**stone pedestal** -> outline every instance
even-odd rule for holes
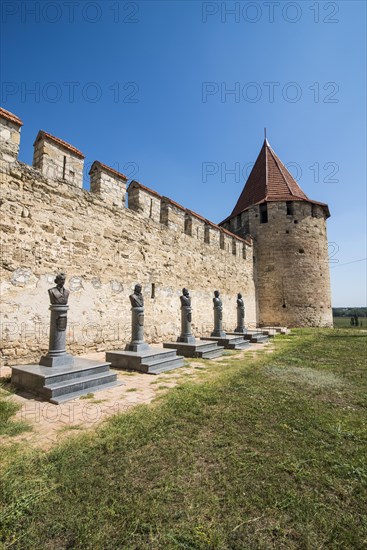
[[[194,344],[196,340],[192,333],[191,329],[192,315],[192,310],[191,306],[181,306],[181,335],[177,338],[177,342],[187,343]]]
[[[174,349],[181,355],[185,357],[207,359],[212,359],[223,356],[224,347],[218,345],[217,342],[205,340],[206,341],[202,341],[194,339],[194,342],[189,343],[183,342],[165,342],[163,345],[164,348]]]
[[[245,310],[244,306],[237,306],[237,325],[234,331],[234,333],[244,334],[248,331],[247,330],[244,325],[245,317]]]
[[[110,372],[110,363],[90,360],[72,356],[66,352],[67,312],[69,307],[66,303],[70,292],[63,289],[65,278],[64,273],[56,277],[57,287],[49,290],[49,295],[52,303],[49,308],[51,312],[50,325],[49,348],[48,353],[42,357],[38,365],[20,365],[12,367],[12,384],[18,389],[32,393],[55,404],[60,404],[91,392],[121,385],[122,382],[117,381],[117,373]],[[58,299],[65,303],[53,303]]]
[[[211,341],[216,343],[226,349],[235,350],[241,350],[246,349],[249,345],[249,341],[245,340],[243,335],[231,335],[224,333],[226,335],[223,337],[212,336],[208,337],[202,337],[201,340]]]
[[[268,340],[268,336],[263,334],[262,332],[257,331],[247,330],[246,333],[242,333],[234,332],[227,333],[227,335],[237,336],[241,335],[242,338],[250,343],[266,343]]]
[[[66,352],[66,339],[67,317],[67,313],[69,306],[65,304],[60,305],[58,304],[53,304],[49,306],[51,312],[50,325],[49,348],[47,355],[41,357],[39,364],[48,367],[62,367],[72,366],[74,362],[74,357]]]
[[[226,334],[222,326],[222,307],[220,306],[215,306],[214,309],[214,329],[212,333],[211,334],[212,337],[225,338]]]
[[[149,345],[144,341],[144,307],[131,307],[132,317],[132,325],[131,323],[132,331],[132,338],[130,343],[126,345],[125,350],[126,351],[140,352],[145,351],[149,349]]]
[[[112,367],[119,369],[139,371],[148,374],[157,374],[183,366],[183,356],[177,356],[176,351],[159,348],[153,348],[144,341],[144,304],[140,285],[136,285],[135,290],[135,294],[130,296],[130,300],[133,305],[131,309],[132,315],[132,337],[131,342],[127,344],[124,351],[114,351],[106,352],[106,361],[111,363]],[[138,298],[141,305],[135,305]]]
[[[212,359],[223,355],[223,347],[218,346],[216,342],[205,341],[205,342],[196,339],[193,335],[191,330],[192,314],[191,301],[188,290],[184,287],[181,299],[181,333],[176,342],[166,342],[163,344],[164,348],[175,349],[181,355],[185,357],[208,359]]]
[[[12,384],[20,390],[32,393],[43,399],[55,404],[60,404],[89,393],[107,389],[124,384],[117,380],[117,373],[110,370],[110,363],[84,359],[76,356],[72,366],[55,366],[51,368],[40,365],[24,365],[12,367]]]

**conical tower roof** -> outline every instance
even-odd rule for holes
[[[307,196],[302,190],[293,177],[271,147],[266,138],[242,192],[230,216],[220,223],[223,223],[238,215],[251,206],[266,202],[283,201],[295,201],[300,200],[323,206],[327,208],[326,204],[311,200]]]

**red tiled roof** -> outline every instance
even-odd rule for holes
[[[251,206],[259,204],[263,202],[286,201],[292,201],[301,200],[320,205],[328,208],[326,204],[310,200],[297,183],[293,177],[272,149],[266,138],[243,190],[230,216],[225,219],[221,224],[238,215]]]
[[[10,112],[0,107],[0,117],[4,118],[20,126],[24,125],[20,118],[17,117],[17,116]]]
[[[220,227],[213,222],[209,221],[211,220],[205,219],[205,222],[209,225],[215,229],[221,230],[220,229]]]
[[[99,166],[104,170],[108,172],[112,175],[117,177],[121,179],[127,180],[128,178],[123,174],[104,164],[99,161],[94,161],[89,172],[89,175],[93,169],[94,166]]]
[[[163,200],[171,204],[181,210],[186,211],[186,210],[187,209],[178,203],[169,198],[164,196],[165,197],[162,197]]]
[[[206,219],[204,217],[189,209],[185,209],[188,214],[194,217],[195,217],[200,220],[206,222]]]
[[[34,145],[35,145],[38,140],[42,138],[48,139],[49,140],[53,142],[67,150],[71,152],[75,155],[82,159],[86,158],[85,157],[81,152],[73,146],[66,142],[44,131],[40,130],[36,138]]]
[[[237,235],[222,227],[219,227],[219,228],[222,232],[227,234],[233,238],[242,242],[244,242],[247,244],[251,245],[251,242]]]
[[[138,187],[148,192],[153,195],[159,197],[157,198],[162,198],[162,196],[155,191],[145,186],[136,180],[133,180],[128,187],[128,191],[131,187]]]

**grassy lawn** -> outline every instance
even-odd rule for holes
[[[10,400],[10,393],[2,387],[10,384],[10,377],[8,378],[0,378],[0,436],[3,435],[14,436],[31,429],[30,425],[23,421],[18,421],[13,419],[14,414],[19,410],[20,406]]]
[[[276,340],[276,352],[238,360],[235,354],[226,358],[224,363],[210,363],[210,376],[199,383],[187,382],[168,392],[152,405],[138,407],[128,414],[116,415],[95,432],[76,436],[47,453],[26,448],[3,449],[1,464],[1,534],[4,548],[35,549],[232,549],[363,549],[367,544],[366,505],[367,489],[366,342],[364,332],[349,330],[300,330]]]
[[[350,317],[333,317],[333,320],[334,328],[351,328],[356,330],[358,329],[362,329],[366,330],[367,328],[367,318],[365,317],[359,317],[359,321],[361,324],[357,327],[353,327],[350,323]]]

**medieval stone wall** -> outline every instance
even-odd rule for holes
[[[63,270],[67,275],[66,287],[70,289],[68,324],[68,350],[73,353],[122,348],[130,338],[130,303],[128,297],[137,281],[142,284],[146,307],[145,324],[146,340],[152,343],[177,338],[180,328],[180,295],[183,285],[190,289],[193,306],[193,333],[198,336],[208,334],[212,329],[213,319],[212,298],[214,289],[220,289],[224,308],[224,327],[232,331],[236,324],[236,293],[241,292],[245,299],[247,325],[256,325],[255,294],[251,246],[227,234],[220,240],[221,230],[198,216],[192,216],[173,204],[164,202],[162,214],[158,216],[159,194],[152,195],[133,185],[130,208],[114,206],[103,193],[87,191],[67,181],[45,176],[41,171],[19,162],[14,158],[1,161],[1,334],[2,363],[8,365],[36,362],[48,347],[49,314],[47,289],[54,285],[55,273]]]

